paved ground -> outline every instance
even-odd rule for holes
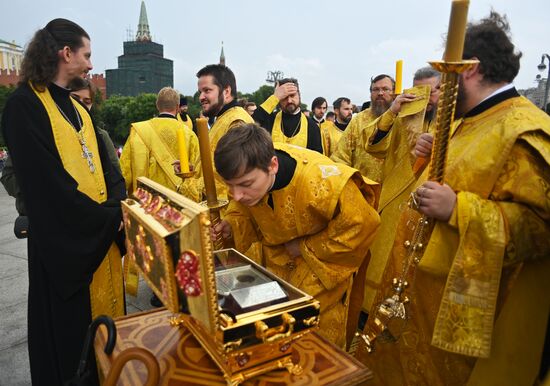
[[[8,196],[4,188],[0,184],[0,386],[17,386],[30,385],[30,377],[27,347],[27,303],[28,285],[26,240],[17,240],[13,233],[13,222],[17,216],[14,206],[14,199]],[[127,307],[129,313],[150,309],[149,300],[152,292],[141,282],[137,298],[127,296]]]

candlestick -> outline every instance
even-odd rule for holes
[[[177,131],[178,148],[179,152],[180,169],[181,173],[189,173],[189,163],[187,149],[186,145],[184,129],[182,128],[178,128]]]
[[[443,58],[444,62],[457,62],[462,60],[465,32],[467,21],[467,16],[469,4],[469,0],[453,0],[448,30],[446,46],[445,52]]]
[[[395,89],[394,93],[397,95],[402,93],[402,76],[403,60],[397,60],[396,63],[395,85]]]
[[[215,228],[221,222],[220,214],[220,210],[227,206],[228,202],[227,200],[218,200],[217,196],[210,145],[207,118],[199,118],[196,120],[200,151],[203,176],[207,199],[206,203],[201,201],[201,205],[204,205],[208,207],[210,211],[210,218],[212,227]],[[215,250],[223,249],[224,245],[224,241],[222,236],[219,232],[215,234],[213,242]]]
[[[213,169],[212,156],[210,146],[207,118],[198,118],[196,121],[199,143],[203,176],[208,205],[215,205],[217,202],[217,195],[215,183],[215,178]]]

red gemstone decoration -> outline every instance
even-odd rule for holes
[[[186,295],[192,297],[201,295],[202,291],[201,282],[198,271],[199,265],[198,256],[192,251],[184,251],[181,255],[176,267],[175,275],[180,289],[183,290]]]

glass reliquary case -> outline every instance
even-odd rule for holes
[[[126,235],[127,254],[135,263],[148,284],[169,310],[175,314],[171,322],[174,326],[181,323],[190,330],[223,372],[228,384],[237,385],[245,380],[277,368],[285,368],[293,373],[299,373],[301,369],[291,361],[292,343],[318,326],[319,320],[319,304],[314,298],[285,282],[234,249],[213,250],[210,234],[210,218],[208,209],[144,177],[140,177],[133,195],[122,203]]]

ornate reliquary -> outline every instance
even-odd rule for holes
[[[319,322],[319,303],[314,298],[285,282],[234,249],[213,250],[210,234],[210,220],[208,208],[198,204],[144,177],[140,177],[133,195],[122,203],[123,214],[126,234],[127,256],[133,260],[148,284],[174,316],[170,322],[175,326],[182,323],[190,330],[223,372],[228,384],[237,385],[245,380],[277,368],[284,368],[293,373],[298,373],[302,370],[291,361],[293,342],[316,328]]]

